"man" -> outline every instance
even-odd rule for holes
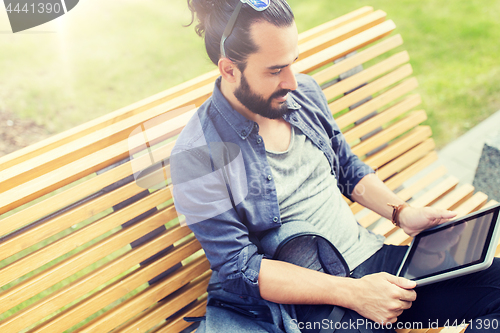
[[[202,245],[214,272],[210,286],[206,320],[199,331],[243,332],[249,324],[241,325],[241,315],[232,315],[251,307],[250,316],[262,312],[262,303],[271,307],[272,319],[261,317],[257,322],[262,331],[279,332],[299,332],[297,322],[301,320],[311,320],[330,311],[333,305],[352,310],[367,319],[380,323],[393,323],[398,320],[428,323],[438,319],[441,326],[448,320],[461,322],[475,318],[498,318],[500,304],[497,293],[499,280],[485,282],[470,277],[415,290],[415,282],[393,276],[407,248],[383,245],[383,237],[372,234],[357,223],[340,193],[391,220],[393,209],[398,209],[400,226],[410,236],[454,217],[453,212],[431,208],[410,208],[381,182],[371,169],[353,154],[330,113],[326,99],[316,82],[308,76],[293,74],[292,65],[298,58],[297,31],[292,12],[285,0],[260,1],[256,0],[188,0],[189,7],[200,21],[196,28],[201,37],[204,33],[207,53],[220,72],[213,94],[200,108],[181,134],[172,153],[172,176],[177,210],[186,216],[186,222]],[[335,276],[268,258],[259,251],[257,238],[287,222],[297,220],[309,222],[335,245],[346,261],[354,278]],[[465,304],[471,301],[470,279],[474,279],[482,293],[473,295],[478,309]],[[220,301],[215,295],[217,289],[232,301],[245,300],[244,304]],[[496,261],[487,277],[500,276],[500,270]],[[324,305],[328,307],[291,307],[286,304]],[[270,304],[279,304],[279,316]],[[461,303],[447,305],[449,298]],[[217,311],[217,305],[227,308]],[[463,291],[457,298],[457,289]],[[388,202],[399,208],[389,207]]]

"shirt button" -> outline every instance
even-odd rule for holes
[[[274,217],[273,220],[273,222],[278,222],[279,218],[278,220],[278,217]]]
[[[294,117],[293,115],[292,120],[296,122],[297,120],[298,122],[298,119],[295,115]]]
[[[241,133],[242,136],[246,136],[246,134],[247,134],[245,130],[244,129]]]
[[[256,122],[254,125],[255,130],[256,129],[258,128],[258,124]]]
[[[268,175],[267,178],[270,182],[272,180],[272,176],[270,175]]]
[[[259,145],[262,141],[262,139],[260,138],[259,139],[258,137],[257,142]]]

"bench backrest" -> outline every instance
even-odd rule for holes
[[[14,153],[0,159],[0,254],[0,332],[32,331],[53,333],[66,331],[97,332],[146,332],[178,332],[190,325],[181,318],[204,314],[206,288],[211,270],[199,244],[187,228],[180,226],[169,187],[149,191],[134,182],[133,164],[147,166],[152,156],[168,157],[178,135],[195,109],[211,94],[217,71],[212,71],[178,86]],[[395,189],[412,176],[437,159],[429,126],[418,125],[427,118],[424,110],[410,111],[420,103],[419,94],[408,94],[417,87],[407,53],[396,49],[403,43],[400,35],[391,35],[395,27],[382,11],[365,7],[300,34],[300,59],[294,66],[296,71],[311,74],[323,88],[333,114],[354,152],[375,169],[390,188]],[[140,154],[140,145],[130,147],[129,135],[139,126],[163,114],[161,129],[148,131],[152,155]],[[425,180],[400,194],[406,200],[446,172],[440,168]],[[449,181],[436,192],[433,198],[419,204],[429,204],[454,187],[457,182]],[[397,234],[391,225],[381,223],[376,227],[383,235]],[[370,213],[359,222],[367,227],[379,218]],[[355,203],[350,205],[354,213],[363,208]],[[129,154],[131,149],[137,154],[131,162]]]

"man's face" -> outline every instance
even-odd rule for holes
[[[286,99],[289,92],[297,89],[297,83],[291,66],[298,56],[298,36],[295,24],[289,27],[281,28],[265,22],[254,23],[251,29],[252,39],[258,47],[258,51],[248,57],[246,69],[241,74],[239,86],[235,89],[234,94],[238,101],[252,112],[267,118],[274,119],[282,117],[287,111]]]

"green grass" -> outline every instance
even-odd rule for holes
[[[0,110],[10,111],[21,117],[31,118],[47,127],[51,133],[58,133],[164,90],[214,68],[205,53],[203,42],[194,32],[193,27],[182,28],[191,18],[184,1],[168,1],[152,0],[145,2],[101,0],[103,1],[81,1],[75,9],[57,20],[36,28],[27,33],[10,34],[6,15],[0,15],[0,67]],[[290,0],[300,32],[365,5],[384,10],[397,26],[396,32],[401,34],[405,41],[404,48],[409,51],[412,66],[420,84],[419,90],[437,143],[440,147],[457,137],[500,108],[500,42],[500,2],[495,0],[472,1],[460,0],[446,2],[435,0],[370,0],[334,1],[326,0],[306,1]]]

